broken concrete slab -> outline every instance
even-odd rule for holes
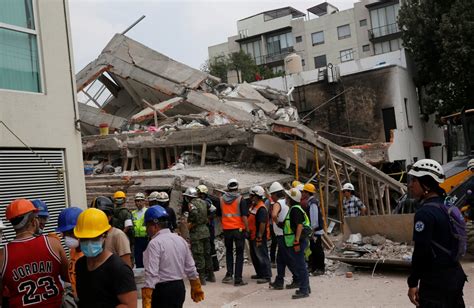
[[[127,119],[120,117],[108,114],[102,111],[98,108],[79,103],[78,105],[80,114],[80,118],[81,122],[96,128],[95,134],[98,134],[98,129],[99,125],[104,123],[108,124],[109,128],[113,130],[119,129],[128,122]]]
[[[248,101],[253,103],[263,110],[266,114],[273,114],[279,108],[264,97],[248,83],[244,82],[243,84],[239,84],[235,87],[233,91],[232,91],[223,98],[234,98],[238,100],[241,99],[244,101],[248,100]]]

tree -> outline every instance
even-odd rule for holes
[[[404,46],[410,54],[415,64],[417,71],[415,82],[419,90],[423,114],[430,114],[445,115],[459,111],[463,108],[474,105],[474,47],[474,2],[470,0],[406,0],[400,10],[398,23],[402,31],[402,37]]]
[[[251,82],[255,81],[256,74],[259,70],[253,59],[249,55],[242,51],[232,53],[227,56],[222,56],[207,60],[201,67],[201,70],[206,72],[214,76],[219,77],[223,82],[228,83],[227,74],[228,71],[233,71],[240,72],[239,78],[238,82],[241,83],[245,81],[247,82]]]

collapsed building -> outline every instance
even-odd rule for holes
[[[208,186],[211,194],[219,195],[229,178],[237,178],[240,182],[240,189],[244,194],[253,185],[269,186],[274,180],[287,183],[296,178],[304,182],[313,182],[317,187],[323,215],[328,215],[332,221],[343,224],[341,187],[346,182],[356,183],[362,201],[368,206],[370,215],[389,215],[397,199],[405,190],[405,186],[346,149],[337,145],[303,124],[294,105],[292,95],[266,86],[243,84],[232,85],[224,84],[217,78],[173,60],[123,35],[116,34],[99,56],[77,74],[77,87],[80,104],[83,152],[86,165],[100,162],[111,166],[111,173],[85,176],[88,200],[98,195],[108,195],[119,189],[131,194],[141,191],[161,190],[170,192],[170,205],[179,211],[182,190],[201,183]],[[100,126],[107,126],[112,131],[108,134],[99,135]]]

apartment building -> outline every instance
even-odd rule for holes
[[[291,53],[296,53],[301,56],[304,71],[311,70],[326,66],[330,63],[334,65],[402,49],[401,34],[396,22],[400,5],[398,0],[363,0],[355,3],[353,8],[340,11],[334,6],[326,2],[317,5],[307,9],[306,14],[291,7],[286,7],[263,12],[237,21],[237,34],[229,37],[226,42],[208,47],[209,59],[211,59],[242,50],[251,56],[255,61],[257,65],[265,65],[277,72],[284,70],[284,58]]]
[[[86,207],[85,185],[83,172],[81,134],[78,119],[69,17],[67,1],[59,0],[27,0],[21,1],[9,0],[0,2],[0,217],[9,226],[5,219],[5,208],[15,198],[42,199],[48,204],[51,217],[45,231],[53,231],[58,213],[65,207],[72,205]],[[6,234],[9,239],[13,234],[12,229],[8,228]]]

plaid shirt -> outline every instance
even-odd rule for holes
[[[355,217],[360,216],[361,212],[361,209],[365,208],[365,206],[359,198],[353,195],[348,199],[344,198],[343,205],[346,217]]]

